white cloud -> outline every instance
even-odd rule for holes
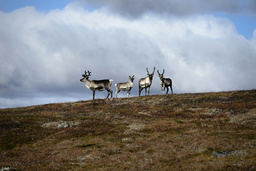
[[[2,74],[0,78],[0,107],[9,107],[30,104],[53,102],[62,99],[92,99],[92,92],[78,81],[85,70],[89,70],[93,73],[91,79],[113,78],[113,83],[128,81],[128,75],[135,75],[134,88],[132,92],[133,97],[138,95],[138,83],[139,78],[146,76],[146,66],[151,71],[155,65],[159,70],[165,69],[166,76],[173,79],[174,93],[188,92],[217,91],[239,89],[255,89],[256,83],[254,77],[256,61],[255,57],[256,51],[255,32],[253,40],[248,40],[238,34],[232,22],[223,18],[218,18],[208,15],[199,15],[182,18],[154,16],[150,14],[140,18],[132,20],[111,14],[102,9],[91,12],[85,10],[72,3],[62,10],[55,10],[48,13],[41,13],[30,7],[17,10],[10,13],[0,13],[0,33],[1,37],[0,42],[0,70]],[[152,88],[152,94],[160,94],[159,78],[155,72]],[[95,97],[103,97],[107,94],[97,92]],[[115,92],[114,83],[111,89]],[[20,104],[17,99],[23,99]],[[127,95],[119,93],[122,97]]]

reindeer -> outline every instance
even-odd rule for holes
[[[157,70],[159,78],[160,78],[161,92],[161,96],[164,92],[166,87],[167,89],[166,95],[167,93],[168,95],[168,92],[169,88],[167,87],[170,87],[173,95],[172,82],[173,81],[169,78],[164,78],[164,74],[165,70],[163,68],[163,72],[161,75],[158,70]]]
[[[86,72],[85,70],[85,74],[81,75],[84,77],[79,81],[84,82],[87,88],[93,91],[93,101],[95,98],[95,91],[102,91],[107,90],[108,92],[108,97],[107,95],[106,100],[109,96],[111,92],[111,99],[112,97],[113,91],[111,89],[111,85],[113,80],[111,79],[98,80],[94,80],[90,81],[89,78],[91,76],[91,72],[90,71]]]
[[[146,69],[148,76],[144,78],[141,78],[139,81],[139,96],[140,96],[142,89],[145,88],[145,96],[147,93],[147,87],[148,89],[148,96],[150,92],[150,87],[152,83],[153,78],[155,70],[155,66],[153,70],[153,71],[150,75],[147,67]]]
[[[115,95],[117,99],[117,94],[121,91],[127,91],[127,97],[130,97],[130,92],[133,87],[133,82],[135,78],[134,74],[132,77],[130,75],[129,78],[130,81],[123,83],[119,83],[115,84],[116,88],[116,92]]]

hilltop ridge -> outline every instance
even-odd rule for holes
[[[79,170],[168,170],[203,170],[214,169],[219,170],[223,169],[238,170],[255,170],[256,164],[256,90],[244,90],[240,91],[162,95],[158,95],[106,100],[101,99],[75,102],[49,104],[10,109],[0,109],[0,127],[1,131],[0,140],[0,168],[6,166],[23,170],[47,170],[51,169],[58,170],[66,169]]]

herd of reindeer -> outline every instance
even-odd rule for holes
[[[84,82],[84,83],[87,88],[93,91],[93,101],[95,97],[95,91],[104,91],[104,90],[108,91],[108,94],[106,98],[108,98],[111,93],[111,99],[113,96],[113,92],[111,89],[112,79],[96,80],[89,80],[90,75],[91,77],[91,72],[89,71],[85,71],[85,74],[81,75],[84,77],[79,81]],[[145,95],[149,94],[150,92],[150,87],[152,83],[155,70],[155,66],[151,75],[146,67],[147,75],[145,78],[141,78],[138,83],[139,83],[139,96],[141,95],[141,91],[145,88]],[[126,91],[127,93],[127,97],[130,97],[130,92],[133,87],[133,82],[135,78],[134,74],[133,77],[129,76],[130,81],[122,83],[119,83],[115,84],[116,88],[116,92],[115,95],[117,99],[117,94],[121,91]],[[161,75],[158,70],[157,70],[159,78],[160,78],[161,91],[161,95],[165,93],[165,88],[167,88],[166,94],[168,94],[169,88],[169,86],[173,94],[172,84],[172,80],[169,78],[164,78],[164,74],[165,70],[163,68],[163,72]]]

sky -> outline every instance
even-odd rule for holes
[[[173,89],[175,94],[184,93],[208,92],[255,89],[256,85],[256,0],[165,0],[161,1],[143,0],[57,0],[53,1],[47,0],[42,1],[34,0],[0,0],[0,108],[18,107],[41,104],[63,102],[69,102],[92,99],[92,91],[86,88],[84,84],[79,81],[86,70],[91,72],[90,80],[97,80],[109,78],[114,80],[112,85],[113,97],[115,92],[115,83],[128,81],[128,75],[135,75],[134,86],[131,92],[132,97],[138,96],[138,80],[147,76],[146,67],[152,72],[154,67],[156,67],[150,94],[161,94],[160,81],[157,72],[165,69],[165,77],[171,78],[173,82]],[[106,98],[107,92],[96,92],[96,98]],[[120,92],[117,97],[125,97],[127,92]]]

